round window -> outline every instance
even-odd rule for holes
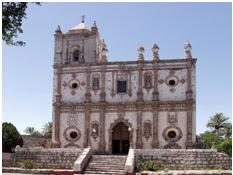
[[[176,132],[174,131],[169,131],[168,134],[167,134],[170,139],[172,139],[176,138]]]
[[[179,80],[176,76],[170,76],[172,77],[167,77],[166,82],[167,85],[171,87],[174,87],[178,84]]]
[[[70,137],[73,139],[76,139],[78,135],[77,132],[73,131],[70,133]]]
[[[169,80],[169,82],[168,82],[170,86],[174,86],[176,84],[175,80]]]
[[[72,85],[71,85],[73,89],[75,89],[79,86],[78,85],[77,83],[72,83]]]

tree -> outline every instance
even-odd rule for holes
[[[13,41],[15,40],[13,39],[18,37],[18,34],[23,33],[23,31],[21,27],[22,25],[23,19],[27,18],[26,17],[26,13],[25,11],[27,7],[28,3],[26,2],[2,2],[2,40],[8,45],[22,46],[26,43],[22,41]],[[40,5],[40,3],[35,3],[38,5]]]
[[[3,152],[13,152],[13,149],[18,145],[23,146],[23,141],[22,137],[14,125],[10,123],[4,122],[2,125],[2,140]]]
[[[51,137],[52,135],[52,122],[48,122],[43,126],[42,131],[43,135],[46,136]]]
[[[228,138],[223,141],[223,142],[216,146],[217,150],[221,152],[223,152],[229,155],[230,156],[232,156],[232,139]]]
[[[24,131],[25,133],[30,135],[35,136],[41,135],[39,131],[38,131],[33,127],[27,127]]]
[[[203,147],[203,148],[208,149],[215,147],[215,145],[219,144],[219,142],[220,144],[222,140],[220,136],[220,135],[217,134],[213,132],[207,131],[203,132],[205,133],[200,134],[200,142],[202,143]]]
[[[210,119],[208,123],[207,122],[207,127],[209,128],[215,132],[219,130],[224,127],[225,124],[230,122],[227,122],[229,118],[224,116],[224,114],[222,113],[217,113],[212,117],[210,117]]]
[[[232,125],[229,121],[229,118],[224,116],[224,114],[222,113],[216,113],[214,116],[210,117],[210,119],[208,123],[207,122],[207,127],[210,128],[210,131],[206,131],[199,136],[200,145],[207,149],[212,148],[214,148],[221,152],[223,152],[231,156],[232,146]]]

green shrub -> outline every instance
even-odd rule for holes
[[[30,169],[37,168],[35,162],[32,160],[22,160],[20,163],[20,167],[26,169]]]
[[[225,139],[223,142],[216,146],[218,151],[223,152],[229,155],[230,156],[232,156],[232,139],[228,138],[229,139]]]
[[[3,149],[2,147],[3,152],[13,152],[13,149],[18,145],[23,146],[23,141],[22,137],[14,125],[10,123],[4,122],[2,125],[2,145]]]
[[[159,165],[157,165],[154,161],[150,160],[146,160],[140,159],[142,160],[139,160],[137,167],[137,171],[141,171],[145,170],[152,171],[157,171],[161,169]]]

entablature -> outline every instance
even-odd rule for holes
[[[76,112],[85,112],[87,108],[88,109],[92,112],[100,112],[102,108],[103,109],[107,112],[119,112],[121,111],[128,112],[145,111],[143,112],[152,111],[184,111],[191,110],[195,108],[195,101],[186,100],[184,101],[164,101],[144,102],[139,105],[138,106],[137,102],[131,103],[133,102],[123,103],[91,103],[73,104],[69,104],[61,103],[60,108],[62,113],[63,112],[71,112],[69,111]]]

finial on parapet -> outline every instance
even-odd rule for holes
[[[62,33],[60,26],[59,24],[57,28],[55,31],[57,33]]]
[[[138,51],[138,61],[144,61],[144,51],[145,51],[144,47],[140,46],[142,47],[139,47],[137,51]]]
[[[159,61],[159,49],[160,49],[156,43],[153,45],[152,51],[153,53],[153,61]]]
[[[187,59],[191,59],[192,57],[192,52],[191,54],[192,47],[190,43],[188,42],[190,41],[186,41],[184,45],[185,55],[186,60]]]

